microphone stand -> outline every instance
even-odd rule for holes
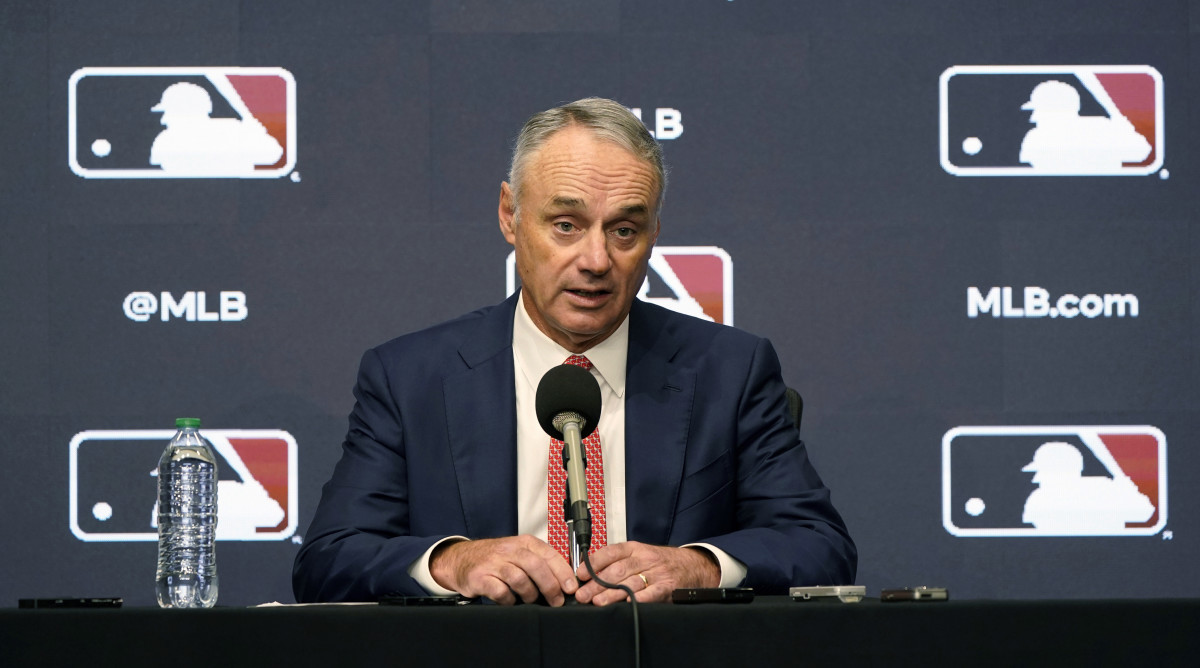
[[[591,532],[591,518],[587,495],[586,479],[584,471],[587,465],[585,453],[582,444],[580,423],[574,420],[569,420],[562,425],[563,443],[563,465],[567,472],[567,492],[564,496],[564,520],[568,528],[569,548],[573,568],[577,569],[581,562],[581,557],[590,546]]]
[[[568,529],[569,549],[571,557],[571,562],[573,570],[577,571],[580,564],[582,563],[581,558],[581,548],[579,538],[575,529],[573,520],[567,520]],[[590,545],[583,550],[590,549]]]
[[[567,492],[564,496],[564,519],[568,532],[568,544],[572,568],[576,573],[581,563],[586,560],[591,540],[591,516],[587,496],[586,478],[584,471],[587,465],[586,458],[582,444],[580,423],[575,420],[567,420],[561,427],[564,445],[562,451],[563,465],[567,472]]]

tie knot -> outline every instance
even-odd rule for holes
[[[587,370],[592,370],[593,365],[587,357],[580,355],[570,355],[563,364],[577,366]]]

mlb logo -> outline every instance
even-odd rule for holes
[[[1162,530],[1167,520],[1166,439],[1161,431],[1151,426],[1023,426],[969,427],[955,427],[944,435],[942,447],[943,485],[943,525],[950,534],[962,537],[1085,536],[1149,536]]]
[[[277,178],[291,173],[296,162],[296,104],[295,81],[290,72],[281,68],[205,67],[87,67],[73,72],[69,82],[69,166],[75,174],[85,178]]]
[[[157,541],[157,463],[174,430],[94,430],[79,433],[70,441],[70,529],[78,539],[89,542]],[[291,434],[280,430],[203,430],[202,435],[211,443],[217,457],[218,481],[217,540],[265,541],[287,539],[295,533],[297,526],[297,445]]]
[[[714,246],[680,247],[656,246],[651,255],[646,279],[638,295],[640,299],[684,314],[727,325],[733,325],[733,294],[732,261],[727,251]],[[515,252],[510,252],[506,261],[506,295],[513,295],[518,285]]]
[[[940,161],[944,170],[957,176],[1049,176],[1148,175],[1162,168],[1164,157],[1163,79],[1159,72],[1150,66],[1086,66],[953,66],[942,73],[940,80]]]

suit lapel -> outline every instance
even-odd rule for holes
[[[484,315],[477,335],[462,345],[459,352],[466,368],[443,379],[448,441],[455,469],[467,533],[473,537],[509,536],[517,532],[515,376],[512,357],[512,326],[516,295]],[[670,537],[682,475],[696,379],[693,373],[673,363],[680,346],[673,329],[658,309],[636,300],[631,311],[626,390],[626,486],[628,539],[665,545]]]
[[[443,388],[447,419],[447,436],[455,470],[468,535],[475,538],[515,535],[517,528],[516,489],[516,423],[514,393],[514,369],[511,345],[513,316],[517,297],[515,293],[511,298],[486,313],[476,334],[458,350],[466,369],[444,377]]]
[[[627,531],[628,539],[657,544],[667,544],[671,533],[683,470],[695,384],[695,374],[673,363],[680,346],[674,331],[659,309],[636,300],[631,310],[626,395],[626,475]]]

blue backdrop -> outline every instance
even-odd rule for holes
[[[530,113],[589,95],[609,96],[636,110],[661,140],[672,172],[650,296],[769,337],[781,354],[786,379],[807,400],[802,434],[860,549],[859,580],[873,596],[884,586],[941,585],[960,598],[1198,596],[1197,456],[1198,183],[1193,164],[1200,3],[871,1],[667,0],[358,2],[195,0],[181,2],[1,0],[0,16],[0,428],[6,455],[0,498],[0,606],[31,596],[123,596],[130,605],[153,604],[152,468],[165,442],[151,437],[180,416],[199,416],[221,445],[223,492],[246,527],[218,543],[222,605],[291,601],[291,563],[339,451],[359,356],[366,347],[504,298],[509,250],[496,227],[496,205],[512,139]],[[241,173],[231,161],[198,176],[150,163],[166,113],[154,110],[168,87],[183,81],[208,93],[212,122],[278,145],[279,161]],[[1084,458],[1083,475],[1113,491],[1091,505],[1110,520],[1093,535],[1063,536],[1024,517],[1024,503],[1038,486],[1027,466],[1045,442],[1066,442]],[[1049,146],[1067,168],[1021,161],[1033,116],[1062,109],[1022,109],[1045,80],[1069,85],[1081,102]],[[1150,152],[1119,155],[1115,137],[1133,138]],[[1153,514],[1138,517],[1121,499],[1143,499]]]

